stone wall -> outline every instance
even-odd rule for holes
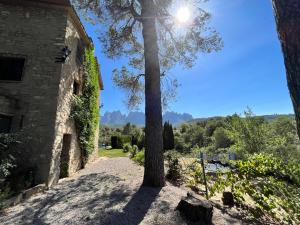
[[[75,125],[68,126],[67,122],[73,124],[74,124],[74,121],[69,121],[72,100],[73,92],[73,86],[75,79],[79,84],[82,83],[82,77],[80,74],[80,69],[81,65],[77,58],[77,52],[78,46],[81,42],[80,37],[71,19],[72,18],[68,18],[65,39],[65,45],[72,51],[69,57],[62,67],[62,71],[60,79],[58,100],[57,113],[55,125],[56,126],[55,133],[55,138],[53,150],[53,154],[51,164],[50,174],[49,181],[49,185],[56,183],[59,178],[59,169],[60,155],[62,147],[62,140],[64,134],[72,134],[72,140],[73,144],[71,145],[70,154],[69,171],[76,172],[80,167],[81,163],[80,150],[78,143],[74,145],[74,142],[78,142],[78,138]],[[80,160],[79,163],[74,159]]]
[[[87,38],[83,41],[77,30],[69,9],[63,7],[24,2],[20,3],[5,4],[0,1],[0,55],[22,56],[26,58],[25,66],[22,81],[16,82],[8,82],[0,81],[0,113],[13,116],[12,126],[14,131],[21,131],[24,138],[17,149],[23,154],[18,157],[20,164],[35,170],[35,183],[46,183],[50,186],[58,181],[60,173],[60,156],[62,148],[62,142],[64,134],[71,134],[71,140],[69,170],[69,175],[73,174],[82,167],[81,151],[74,121],[70,118],[70,114],[73,91],[73,85],[75,80],[82,86],[81,66],[82,62],[79,56],[85,52],[77,52],[78,49],[84,49]],[[55,62],[61,51],[66,45],[72,52],[64,64]],[[94,160],[97,156],[98,146],[98,129],[97,132],[95,153],[90,157]]]
[[[60,63],[55,63],[55,59],[65,44],[65,38],[67,19],[67,13],[65,9],[59,7],[55,8],[38,6],[7,4],[0,3],[0,54],[25,56],[26,60],[22,81],[16,82],[0,82],[0,96],[13,99],[17,101],[13,119],[13,130],[17,131],[21,129],[19,126],[21,117],[23,121],[23,133],[26,138],[22,142],[18,147],[23,156],[19,157],[22,164],[28,167],[36,167],[35,183],[40,183],[45,182],[49,174],[50,161],[52,154],[52,149],[56,124],[57,94],[61,87],[60,78],[62,67]],[[1,105],[1,109],[5,107]],[[1,97],[2,101],[5,98]]]

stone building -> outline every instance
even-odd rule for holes
[[[80,95],[82,86],[82,65],[85,47],[92,46],[92,41],[88,36],[78,16],[68,0],[0,0],[0,132],[21,132],[21,142],[17,147],[19,153],[18,160],[25,168],[33,170],[34,184],[45,183],[50,186],[63,176],[71,175],[82,167],[82,158],[75,123],[70,117],[72,95]],[[62,174],[61,167],[67,165],[67,174]],[[99,87],[103,90],[101,75],[99,70]],[[99,142],[96,134],[95,143]]]

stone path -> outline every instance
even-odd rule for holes
[[[31,198],[26,202],[11,208],[5,210],[0,216],[0,224],[6,225],[21,224],[31,225],[62,224],[79,225],[83,224],[116,225],[174,225],[179,225],[191,224],[184,221],[175,209],[182,196],[186,195],[186,191],[168,184],[165,188],[152,188],[140,187],[142,180],[143,168],[135,164],[127,158],[101,158],[88,166],[74,177],[61,180],[59,184],[44,193],[35,196]],[[244,224],[238,220],[215,208],[213,221],[215,225]]]

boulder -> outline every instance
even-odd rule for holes
[[[200,199],[188,193],[187,197],[183,197],[179,203],[176,209],[176,210],[180,211],[181,215],[185,217],[188,220],[194,222],[198,222],[198,221],[204,224],[211,224],[212,222],[213,211],[213,207],[211,203],[208,201],[204,199]]]

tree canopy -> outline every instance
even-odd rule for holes
[[[166,105],[169,99],[173,99],[177,95],[174,91],[179,85],[176,79],[173,79],[166,75],[169,70],[176,65],[179,64],[186,68],[192,67],[197,59],[198,53],[207,53],[220,50],[222,46],[222,42],[217,32],[208,25],[211,15],[201,8],[201,4],[208,0],[154,0],[155,11],[151,13],[156,22],[158,53],[161,70],[161,76],[163,77],[162,88],[164,90],[162,94],[162,102]],[[117,86],[128,91],[128,107],[134,107],[143,101],[143,97],[144,83],[142,78],[144,75],[144,47],[142,33],[143,28],[142,23],[145,19],[142,15],[142,0],[73,0],[74,5],[79,11],[84,12],[85,17],[94,22],[100,22],[103,31],[99,33],[99,39],[102,44],[104,53],[110,58],[126,57],[128,60],[127,64],[121,67],[116,67],[113,72],[113,80]],[[186,24],[181,24],[175,16],[177,10],[183,6],[189,8],[192,17]]]

